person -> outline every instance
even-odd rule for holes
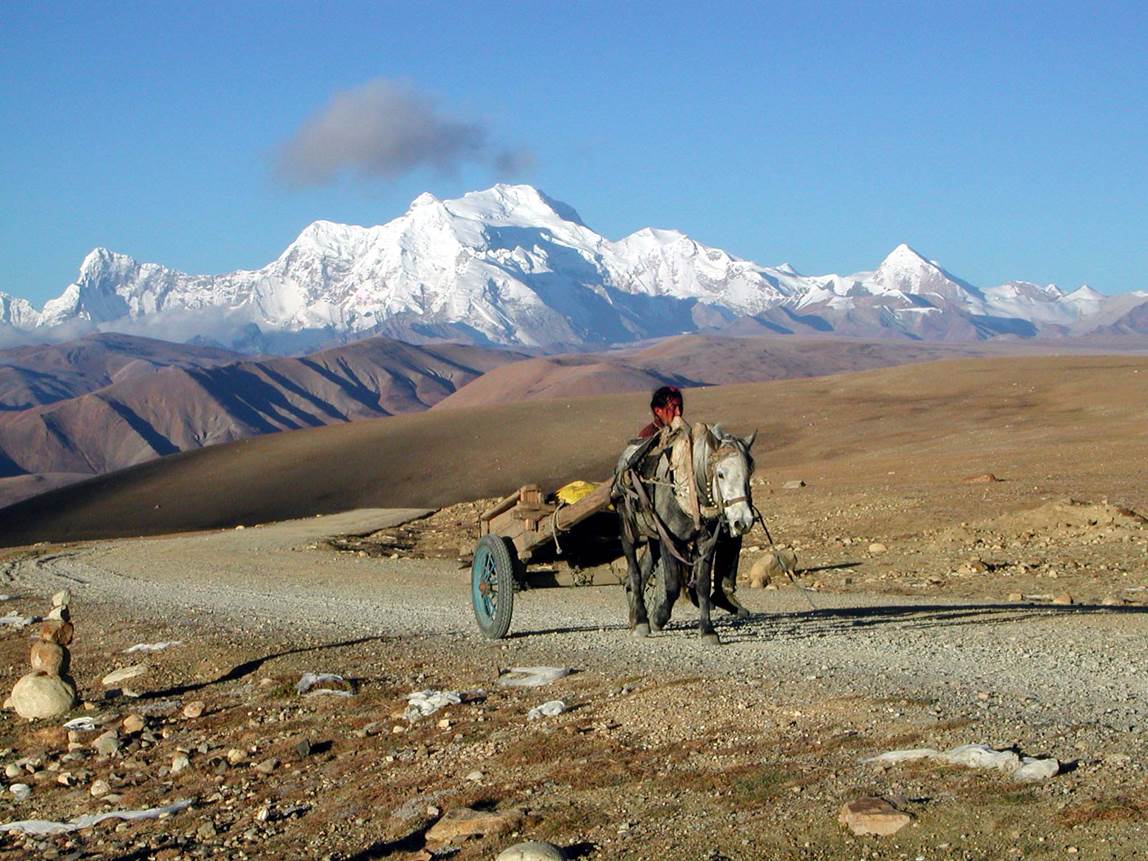
[[[674,386],[666,385],[655,390],[651,399],[650,407],[654,417],[652,421],[638,432],[638,438],[645,439],[653,436],[666,427],[670,427],[674,422],[674,418],[682,418],[684,410],[684,401],[680,389]]]

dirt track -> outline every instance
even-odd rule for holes
[[[846,845],[833,821],[837,806],[860,791],[912,796],[939,778],[916,770],[875,776],[858,760],[893,747],[950,747],[971,741],[1056,757],[1073,769],[1009,814],[1050,835],[1049,858],[1080,842],[1098,849],[1109,840],[1114,854],[1084,857],[1135,857],[1125,851],[1145,834],[1140,812],[1094,823],[1083,833],[1061,833],[1040,821],[1057,792],[1113,800],[1146,783],[1148,691],[1143,654],[1148,615],[1143,606],[1042,606],[857,592],[815,592],[816,612],[793,589],[740,591],[753,616],[747,621],[721,620],[722,648],[706,647],[693,635],[691,608],[679,604],[672,629],[643,642],[633,639],[624,628],[623,592],[616,586],[532,590],[519,596],[510,640],[492,644],[479,638],[469,609],[468,572],[447,561],[366,558],[332,551],[319,541],[327,534],[360,531],[396,523],[416,513],[375,511],[223,532],[77,546],[8,564],[9,589],[44,595],[64,586],[72,588],[77,607],[100,606],[143,622],[161,639],[166,618],[206,639],[232,629],[247,649],[266,654],[289,631],[294,642],[345,644],[364,637],[406,643],[403,659],[385,651],[401,679],[404,666],[430,667],[434,683],[465,688],[490,685],[496,666],[567,665],[583,671],[583,717],[643,726],[641,750],[652,740],[693,746],[731,719],[742,744],[780,733],[773,745],[806,740],[779,757],[809,776],[830,762],[833,770],[807,787],[789,825],[772,827],[791,849],[738,836],[783,857],[839,857]],[[994,858],[1009,845],[1026,846],[1039,857],[1042,844],[1002,835],[996,843],[977,825],[949,821],[961,804],[953,780],[980,798],[1003,792],[996,777],[960,775],[941,778],[948,801],[938,808],[923,795],[908,804],[935,834],[924,842],[954,847],[936,857]],[[561,825],[562,761],[581,749],[579,741],[572,750],[535,766],[558,783],[532,800],[550,813],[550,825],[534,832],[573,846],[578,837],[599,848],[602,857],[646,857],[636,824],[653,825],[654,807],[632,805],[633,841],[613,836],[610,829]],[[688,815],[659,832],[671,858],[700,858],[706,829]],[[648,692],[644,706],[635,701],[612,719],[607,697],[625,684]],[[825,833],[837,841],[813,852],[799,851],[805,837]],[[740,827],[731,832],[722,857],[760,857],[755,850],[730,851]],[[682,791],[691,782],[667,775],[660,791]],[[829,738],[850,739],[846,747],[817,752]],[[884,847],[920,847],[921,833]],[[753,757],[778,758],[780,749],[767,747]],[[371,668],[349,664],[340,671],[361,675]],[[695,698],[704,690],[715,699],[703,708]],[[440,774],[448,787],[459,778]],[[642,777],[635,759],[631,779]],[[408,688],[419,684],[412,668]]]

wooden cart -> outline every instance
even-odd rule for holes
[[[472,560],[472,603],[478,627],[487,638],[500,639],[508,633],[512,616],[515,592],[529,585],[526,565],[538,549],[557,540],[559,536],[591,516],[606,509],[610,503],[610,481],[599,484],[586,496],[572,504],[547,503],[539,485],[526,485],[504,498],[480,515],[479,538]]]

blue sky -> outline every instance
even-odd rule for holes
[[[88,250],[99,245],[189,272],[210,273],[263,266],[314,219],[376,225],[401,214],[420,191],[451,197],[501,181],[527,181],[577,208],[588,225],[614,239],[644,226],[671,227],[765,265],[788,261],[807,274],[869,269],[902,240],[981,287],[1019,278],[1074,287],[1086,281],[1107,294],[1148,288],[1148,19],[1143,4],[977,3],[426,3],[73,3],[4,1],[0,16],[0,290],[40,304],[63,290]],[[408,129],[383,156],[362,153],[375,139],[344,141],[351,154],[324,170],[292,158],[342,97],[352,105],[371,92],[377,104],[409,106],[407,121],[429,132],[430,155],[416,151],[423,137]]]

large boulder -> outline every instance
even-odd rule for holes
[[[76,690],[74,685],[69,679],[39,671],[35,671],[22,677],[13,688],[9,701],[19,716],[28,719],[48,719],[63,716],[76,705]]]

